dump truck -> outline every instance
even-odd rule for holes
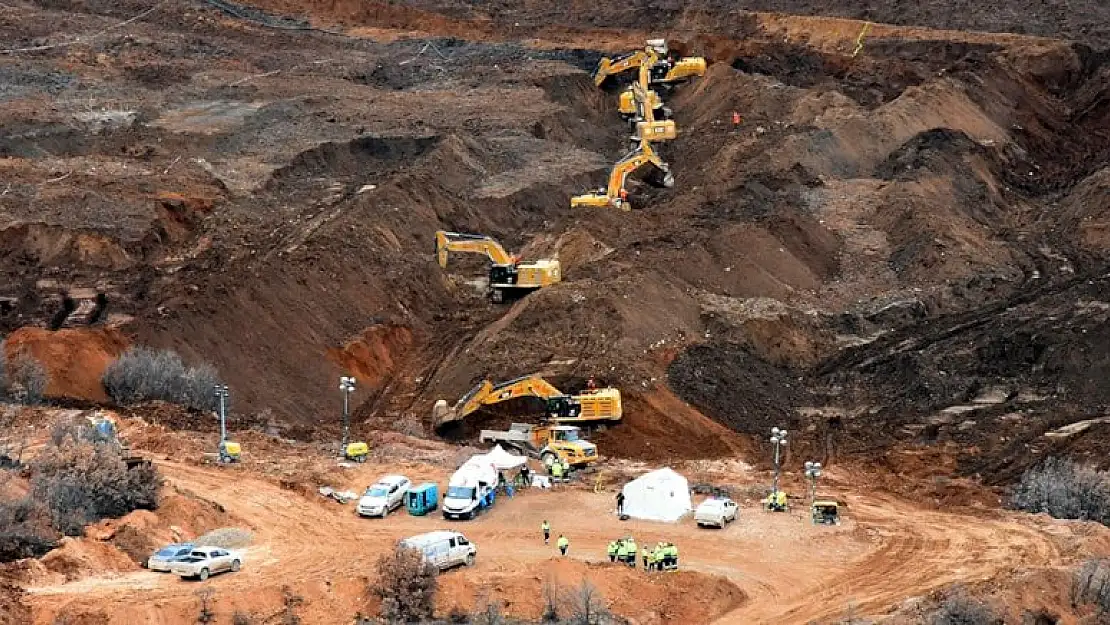
[[[596,445],[582,438],[580,427],[564,425],[539,425],[512,423],[509,430],[481,430],[479,438],[482,443],[498,443],[521,454],[540,459],[548,468],[559,457],[572,466],[584,466],[596,462],[599,458]]]

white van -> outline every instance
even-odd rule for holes
[[[449,481],[448,488],[443,500],[442,513],[445,519],[471,519],[478,515],[484,505],[491,501],[491,492],[498,486],[498,474],[491,466],[468,461],[453,474]]]
[[[441,571],[459,565],[473,566],[477,550],[476,545],[468,541],[461,532],[441,530],[422,534],[405,539],[400,542],[403,546],[419,550],[423,553],[425,561],[431,564]]]

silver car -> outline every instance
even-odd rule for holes
[[[172,563],[189,555],[196,546],[192,543],[182,543],[180,544],[172,544],[162,548],[148,557],[144,564],[149,569],[153,571],[164,572],[169,572]]]
[[[189,555],[170,564],[170,569],[172,573],[184,578],[194,577],[202,581],[207,580],[210,575],[226,571],[236,572],[240,570],[242,559],[241,553],[217,547],[200,547],[192,550]]]

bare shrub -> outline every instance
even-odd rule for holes
[[[541,616],[541,621],[547,623],[558,622],[560,612],[559,608],[560,590],[558,584],[550,578],[545,578],[542,589],[544,601],[544,607]]]
[[[485,595],[481,599],[469,622],[479,625],[506,625],[507,621],[503,613],[503,607],[502,603]]]
[[[45,554],[56,546],[56,535],[51,528],[48,512],[30,497],[0,502],[0,563],[13,561],[25,558],[38,557]]]
[[[967,592],[960,588],[946,597],[932,614],[928,621],[929,625],[1003,625],[1003,621],[995,611],[983,601],[970,596]]]
[[[612,616],[608,610],[604,597],[598,589],[586,578],[578,586],[566,592],[566,605],[569,616],[565,622],[568,625],[601,625],[611,622]]]
[[[81,535],[85,525],[105,518],[118,517],[137,509],[156,509],[161,479],[152,465],[141,465],[128,469],[118,449],[105,444],[81,443],[62,447],[49,447],[31,464],[33,496],[48,507],[54,528],[67,535]]]
[[[1049,458],[1042,464],[1027,471],[1014,489],[1011,504],[1015,509],[1033,513],[1046,513],[1056,518],[1090,520],[1110,525],[1110,475],[1063,458]]]
[[[124,405],[153,400],[161,400],[203,411],[217,410],[218,402],[214,394],[215,387],[219,382],[218,374],[214,368],[206,364],[188,368],[177,353],[171,350],[158,350],[142,347],[130,349],[109,365],[101,379],[108,395],[118,404]]]
[[[197,622],[202,624],[215,622],[215,614],[211,607],[214,602],[214,590],[210,588],[207,588],[196,591],[195,593],[198,598],[198,609]]]
[[[303,597],[292,592],[292,590],[287,586],[282,588],[283,600],[283,609],[281,623],[283,625],[301,625],[302,621],[297,612],[299,608],[304,602]]]
[[[35,358],[27,354],[20,354],[8,363],[1,343],[0,345],[0,397],[12,402],[28,405],[37,405],[42,403],[48,381],[48,377],[44,366]]]
[[[1110,614],[1110,559],[1092,559],[1083,563],[1076,572],[1072,588],[1071,597],[1073,605],[1096,605],[1103,614]]]
[[[239,611],[237,611],[233,614],[232,625],[255,625],[256,621],[252,614]]]
[[[381,617],[389,622],[416,622],[433,618],[437,585],[436,573],[433,567],[423,559],[423,555],[419,550],[398,546],[393,552],[381,557],[377,564],[377,581],[371,590],[382,600]]]
[[[102,443],[113,444],[117,442],[115,436],[104,433],[93,425],[81,414],[65,417],[61,417],[55,420],[51,426],[50,441],[56,447],[61,447],[71,443]]]
[[[1058,625],[1060,619],[1059,615],[1042,608],[1035,611],[1025,610],[1022,617],[1022,625]]]

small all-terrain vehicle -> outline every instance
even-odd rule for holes
[[[811,507],[812,515],[812,520],[814,524],[832,525],[839,525],[840,521],[838,501],[819,500],[813,502]]]

